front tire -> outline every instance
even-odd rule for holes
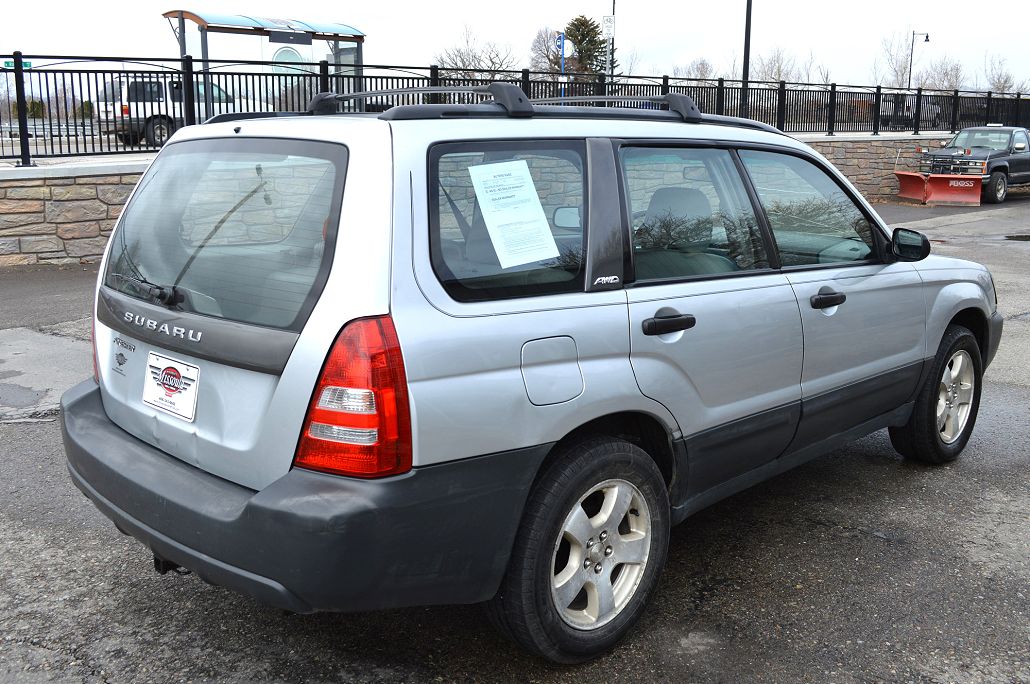
[[[504,634],[528,650],[553,662],[571,664],[595,658],[612,648],[635,625],[655,587],[667,554],[670,523],[668,496],[662,475],[649,455],[638,447],[617,438],[592,438],[566,450],[542,474],[529,499],[515,542],[507,573],[496,596],[487,605],[487,613]]]
[[[979,347],[975,337],[967,328],[952,324],[946,330],[926,383],[919,391],[911,417],[904,426],[889,428],[892,444],[899,453],[907,458],[931,464],[941,464],[955,460],[966,446],[974,426],[980,402],[983,369]]]
[[[992,172],[986,188],[985,199],[990,203],[1001,203],[1007,198],[1007,177],[1005,173],[1000,171]]]

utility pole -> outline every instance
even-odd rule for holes
[[[751,28],[752,0],[747,0],[746,7],[745,35],[744,42],[743,67],[740,110],[740,116],[744,117],[748,117],[748,90]]]

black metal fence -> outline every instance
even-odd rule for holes
[[[210,61],[204,65],[189,57],[177,59],[47,56],[25,56],[18,52],[0,57],[0,158],[15,158],[23,165],[31,164],[32,158],[126,153],[157,149],[174,129],[226,112],[263,112],[303,110],[313,94],[330,90],[339,93],[435,86],[470,86],[501,80],[519,85],[532,98],[601,95],[636,97],[618,106],[657,107],[646,99],[672,92],[690,95],[703,112],[755,118],[790,133],[858,133],[950,131],[991,122],[1030,127],[1030,96],[962,91],[942,92],[831,84],[745,82],[720,79],[687,79],[664,76],[619,76],[610,80],[595,75],[542,73],[527,70],[466,73],[431,67],[242,61]],[[396,105],[429,102],[475,102],[479,97],[470,94],[404,95],[347,101],[341,109],[379,111]]]

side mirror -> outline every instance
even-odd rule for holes
[[[902,228],[898,228],[893,231],[892,242],[892,252],[899,261],[912,262],[925,259],[931,253],[931,246],[927,237],[919,232]]]
[[[1014,151],[1019,152],[1026,151],[1027,147],[1025,143],[1019,142],[1014,145]]]
[[[580,207],[559,207],[555,209],[553,216],[553,223],[555,227],[569,229],[577,229],[582,227]]]

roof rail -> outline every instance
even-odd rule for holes
[[[393,89],[340,94],[332,93],[319,93],[312,97],[307,107],[307,112],[311,114],[331,114],[336,113],[335,103],[343,101],[393,95],[451,93],[469,93],[492,97],[494,102],[499,105],[512,117],[529,117],[533,115],[533,108],[528,98],[521,88],[514,84],[496,81],[483,86],[451,86]]]
[[[703,116],[692,98],[684,94],[676,93],[669,93],[661,96],[609,96],[605,95],[540,98],[531,100],[533,104],[555,104],[583,102],[649,102],[655,104],[664,104],[668,106],[669,111],[678,113],[686,123],[702,123]]]

